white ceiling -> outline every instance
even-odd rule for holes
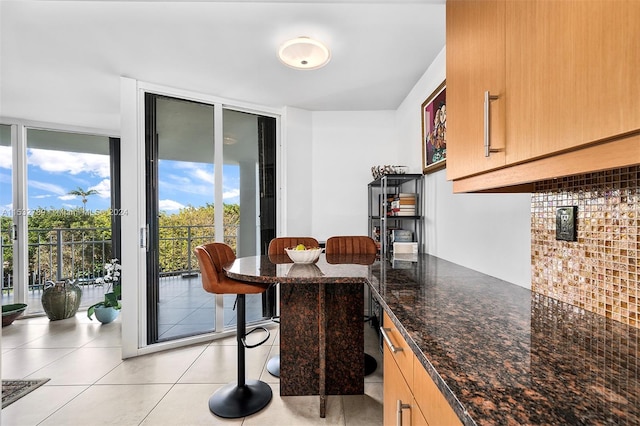
[[[195,1],[103,1],[1,0],[0,5],[0,116],[119,131],[119,76],[125,76],[148,82],[269,107],[291,106],[311,110],[373,110],[396,109],[445,45],[445,0],[324,0],[292,1],[277,0]],[[282,65],[276,55],[279,44],[296,36],[311,36],[325,42],[333,52],[331,62],[324,68],[312,71],[297,71]]]

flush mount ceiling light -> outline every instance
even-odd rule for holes
[[[233,145],[237,143],[237,139],[233,136],[229,135],[227,135],[223,137],[223,144],[226,145]]]
[[[321,68],[329,62],[331,55],[329,49],[322,43],[308,37],[299,37],[283,43],[278,52],[279,59],[286,65],[295,69],[310,70]]]

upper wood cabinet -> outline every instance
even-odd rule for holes
[[[447,102],[447,179],[455,179],[505,165],[505,126],[504,122],[505,68],[505,4],[503,0],[495,1],[457,0],[446,2],[446,43],[447,47],[446,68]],[[492,149],[498,150],[488,157],[484,156],[484,95],[487,91],[498,98],[490,103],[489,115],[491,120],[489,125],[493,132],[489,136]]]
[[[633,0],[554,1],[538,0],[507,1],[501,0],[476,1],[456,0],[447,2],[447,158],[448,178],[455,181],[474,176],[468,185],[458,185],[464,190],[487,189],[602,169],[604,164],[592,155],[581,154],[581,163],[568,168],[572,153],[587,149],[594,153],[597,146],[640,134],[640,24],[640,2]],[[616,143],[610,149],[629,149],[605,167],[618,167],[640,163],[640,148],[635,143]],[[488,90],[498,98],[490,102],[490,147],[500,150],[484,158],[484,118],[483,95]],[[507,167],[511,171],[493,173],[490,184],[477,175]],[[537,161],[541,167],[522,167],[523,164]],[[551,159],[560,155],[564,156],[562,162]]]
[[[508,121],[507,139],[516,149],[507,149],[507,163],[514,163],[595,142],[640,129],[640,4],[637,0],[623,1],[554,1],[531,0],[506,3],[507,62],[506,81],[507,89],[506,104]]]

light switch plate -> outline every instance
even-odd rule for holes
[[[558,207],[556,211],[556,240],[571,241],[576,241],[576,232],[577,206],[565,206],[561,207]]]

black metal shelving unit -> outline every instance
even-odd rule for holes
[[[393,244],[391,238],[390,231],[396,229],[411,230],[413,234],[413,242],[417,242],[418,253],[423,253],[423,174],[389,174],[376,179],[368,184],[368,201],[369,235],[379,243],[381,259],[389,259],[392,254]],[[407,194],[415,194],[415,214],[395,216],[391,212],[390,198],[400,193]]]

